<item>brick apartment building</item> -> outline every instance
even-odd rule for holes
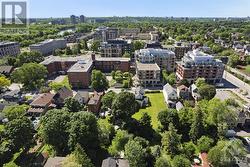
[[[89,61],[79,61],[72,66],[67,72],[69,80],[69,82],[72,86],[74,88],[88,88],[91,82],[91,72],[93,67],[93,63],[92,60],[87,60]]]
[[[19,43],[15,42],[0,42],[0,57],[9,56],[18,56],[16,55],[20,54],[20,47]]]
[[[179,61],[183,58],[186,53],[193,50],[193,49],[197,49],[200,45],[199,43],[195,43],[189,42],[191,43],[183,42],[176,42],[174,46],[175,54],[177,62],[178,61]]]
[[[178,80],[182,80],[185,79],[192,83],[197,79],[200,78],[205,78],[208,82],[213,83],[217,83],[221,82],[225,68],[223,63],[219,60],[216,59],[212,56],[204,53],[198,50],[193,50],[195,51],[190,51],[183,57],[182,61],[177,62],[177,68],[176,73]]]
[[[42,42],[35,44],[29,46],[31,51],[36,51],[41,53],[41,54],[46,56],[47,55],[53,54],[53,52],[57,49],[62,49],[66,48],[67,41],[64,39],[48,39],[50,40],[46,40]]]
[[[39,64],[43,64],[47,69],[51,77],[51,75],[53,75],[57,74],[62,73],[68,74],[70,84],[75,88],[88,88],[90,84],[91,78],[91,73],[93,69],[96,69],[106,73],[110,73],[110,72],[119,70],[123,72],[130,72],[131,62],[129,58],[107,58],[101,57],[95,58],[97,57],[93,54],[91,58],[87,58],[87,56],[71,57],[64,58],[57,56],[52,56],[48,58]]]
[[[162,70],[164,69],[170,72],[173,72],[175,68],[175,56],[174,52],[168,50],[162,49],[157,49],[150,48],[146,49],[142,49],[135,52],[135,55],[138,62],[143,63],[156,63],[160,68]]]
[[[113,40],[107,40],[107,42],[102,42],[101,45],[101,56],[104,57],[122,57],[125,52],[130,53],[131,51],[131,42],[123,40],[117,39]]]
[[[47,58],[42,62],[40,64],[44,65],[47,68],[49,76],[54,75],[58,73],[66,73],[73,65],[79,61],[84,60],[85,60],[85,58],[84,56],[72,57],[65,57],[55,56],[51,56]]]

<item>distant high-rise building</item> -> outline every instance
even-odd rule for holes
[[[84,23],[85,21],[85,16],[84,15],[80,15],[80,23]]]
[[[71,24],[76,24],[77,23],[76,18],[76,16],[75,15],[71,15],[70,18]]]

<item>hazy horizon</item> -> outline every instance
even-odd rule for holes
[[[57,18],[68,17],[73,14],[76,15],[84,15],[88,17],[111,17],[115,16],[119,17],[123,17],[127,16],[132,17],[196,17],[205,17],[209,18],[214,17],[246,17],[250,16],[250,0],[209,0],[204,1],[200,0],[146,0],[142,1],[124,0],[73,0],[69,1],[63,0],[42,0],[44,1],[32,0],[34,1],[29,0],[29,12],[30,18]]]

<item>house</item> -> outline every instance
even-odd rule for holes
[[[53,104],[54,100],[53,99],[55,95],[50,93],[45,93],[43,94],[38,97],[30,104],[31,108],[27,111],[27,114],[30,116],[40,116],[45,113],[48,109],[55,108],[56,106],[57,105]]]
[[[87,103],[89,99],[89,92],[85,91],[78,91],[76,95],[75,94],[74,99],[78,101],[80,104],[87,104]]]
[[[188,87],[185,86],[185,85],[181,85],[177,87],[177,94],[178,98],[185,99],[189,99],[189,98],[190,93]]]
[[[61,87],[63,88],[60,88],[57,92],[54,97],[55,104],[60,107],[62,107],[64,104],[65,99],[70,98],[68,97],[73,97],[73,91],[66,87]]]
[[[0,111],[4,110],[5,107],[17,105],[17,103],[15,102],[6,101],[2,99],[1,101],[0,99]]]
[[[176,103],[176,110],[179,111],[183,108],[184,108],[184,106],[180,101]]]
[[[64,165],[62,164],[65,159],[65,157],[54,157],[52,158],[48,158],[47,162],[45,163],[44,167],[61,167]]]
[[[176,88],[175,90],[170,84],[166,84],[163,88],[163,93],[165,100],[166,103],[171,107],[175,107],[175,101],[178,99],[177,94]]]
[[[136,101],[140,104],[140,107],[146,107],[148,105],[149,101],[148,97],[145,96],[145,92],[143,88],[139,86],[139,87],[136,88],[135,93],[135,97]]]
[[[0,66],[0,74],[7,76],[11,76],[9,75],[13,72],[14,68],[13,66]]]
[[[9,91],[4,94],[3,97],[4,100],[12,102],[17,102],[21,100],[21,95],[20,90],[11,90],[13,91]]]
[[[194,100],[197,101],[201,99],[201,97],[199,93],[198,92],[198,87],[194,84],[192,84],[189,89],[190,89],[191,94]]]
[[[119,159],[110,157],[108,158],[103,160],[102,165],[101,167],[129,167],[129,163],[128,160],[117,158]]]
[[[101,106],[101,99],[104,94],[104,92],[94,92],[94,94],[91,98],[90,96],[90,99],[87,105],[88,107],[88,111],[94,113],[99,113]]]

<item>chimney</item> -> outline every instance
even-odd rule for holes
[[[95,58],[95,53],[92,53],[91,55],[92,61],[93,61],[97,60]]]

